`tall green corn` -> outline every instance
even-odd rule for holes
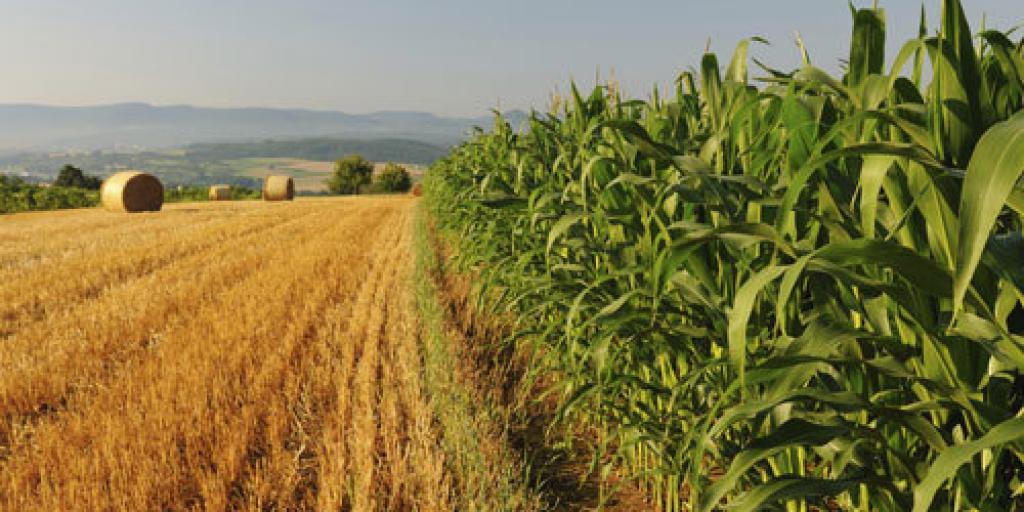
[[[586,96],[574,87],[561,112],[534,115],[520,131],[498,117],[492,131],[479,133],[432,168],[427,178],[427,198],[438,223],[458,241],[461,262],[481,275],[480,295],[517,318],[517,343],[535,343],[562,399],[559,418],[588,425],[601,433],[594,468],[605,461],[646,488],[663,510],[761,509],[934,510],[1024,510],[1024,377],[1024,238],[1022,234],[1024,151],[1024,42],[992,29],[972,35],[958,0],[944,0],[940,31],[929,37],[922,14],[920,37],[907,42],[886,70],[886,19],[881,9],[856,9],[847,73],[840,79],[808,64],[790,73],[768,69],[761,88],[748,83],[748,41],[741,42],[723,75],[715,55],[705,54],[698,74],[681,74],[673,95],[636,102],[600,86]],[[925,84],[925,63],[934,71]]]

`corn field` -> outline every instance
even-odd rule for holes
[[[971,30],[958,0],[943,0],[939,29],[931,33],[922,11],[919,35],[886,58],[886,15],[880,8],[854,9],[851,49],[839,78],[815,66],[801,42],[803,65],[792,73],[773,69],[747,55],[759,39],[741,41],[726,66],[709,52],[698,69],[680,74],[673,94],[628,100],[613,86],[598,86],[587,96],[574,87],[569,98],[515,130],[499,116],[492,131],[478,133],[428,172],[425,189],[432,216],[457,249],[460,267],[479,276],[480,306],[515,316],[517,346],[534,349],[559,398],[559,419],[597,431],[592,472],[624,474],[646,490],[662,510],[1024,510],[1024,187],[1024,40],[1017,31]]]

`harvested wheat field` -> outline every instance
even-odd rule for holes
[[[257,202],[172,205],[160,213],[125,215],[94,209],[0,217],[0,404],[0,507],[7,510],[285,510],[451,510],[452,491],[422,381],[418,323],[409,286],[413,198],[396,197],[310,200],[271,204]]]

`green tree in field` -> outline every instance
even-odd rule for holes
[[[93,206],[98,203],[98,193],[78,187],[45,187],[28,183],[18,178],[0,175],[0,214],[34,210],[48,210],[66,208],[75,208]]]
[[[374,181],[380,191],[389,192],[405,192],[409,190],[412,184],[410,175],[406,168],[392,162],[388,162],[385,166],[382,172],[374,177]]]
[[[373,164],[360,155],[354,154],[342,158],[336,161],[334,173],[326,182],[329,191],[334,194],[358,194],[362,186],[370,182],[373,169]]]
[[[98,190],[102,182],[99,178],[85,175],[82,170],[71,165],[64,165],[60,170],[57,178],[52,184],[58,187],[79,188],[91,190]]]

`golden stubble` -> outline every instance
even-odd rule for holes
[[[206,509],[211,510],[451,510],[451,487],[422,379],[419,328],[408,286],[412,261],[410,236],[414,198],[394,197],[174,206],[159,214],[116,216],[95,210],[9,217],[0,222],[0,275],[6,278],[0,314],[4,346],[0,361],[0,506],[12,510]],[[30,228],[47,236],[24,236]]]

